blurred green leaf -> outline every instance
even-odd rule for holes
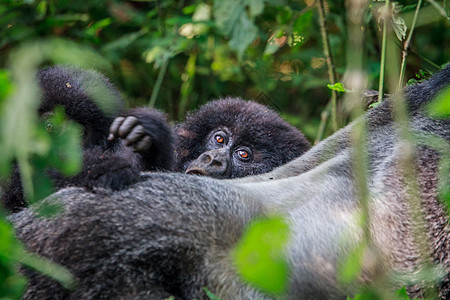
[[[16,252],[19,245],[14,236],[13,232],[14,232],[10,224],[3,220],[3,215],[0,210],[0,284],[0,299],[19,299],[26,285],[26,281],[25,278],[17,273],[17,263],[11,259],[9,254]]]
[[[343,84],[339,82],[332,85],[330,84],[327,84],[327,86],[330,90],[334,90],[340,92],[345,92],[347,91]]]
[[[338,275],[339,281],[345,284],[348,284],[354,281],[360,275],[362,268],[362,259],[367,248],[365,243],[359,241],[358,245],[351,250],[347,257],[344,258],[340,266]]]
[[[438,94],[435,98],[428,106],[428,112],[430,116],[440,118],[449,118],[450,116],[450,87],[448,87]]]
[[[246,1],[234,0],[225,1],[215,0],[214,3],[214,15],[217,25],[222,31],[226,35],[230,37],[230,41],[229,44],[231,48],[237,52],[239,58],[242,58],[244,52],[247,48],[254,40],[257,37],[258,29],[250,19],[248,18],[246,10]]]
[[[218,297],[207,288],[205,286],[203,289],[206,293],[207,297],[211,300],[220,300],[222,299]]]
[[[251,18],[253,18],[257,16],[263,12],[264,8],[264,0],[248,0],[249,6],[249,10]]]
[[[244,280],[252,284],[256,287],[271,294],[280,295],[286,290],[288,282],[289,272],[286,260],[284,250],[289,239],[289,226],[282,217],[274,217],[267,219],[259,219],[252,222],[247,229],[233,253],[235,263],[240,274]]]
[[[396,295],[397,295],[399,299],[406,300],[410,300],[410,297],[408,295],[405,287],[402,287],[402,288],[396,291]]]

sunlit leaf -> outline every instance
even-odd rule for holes
[[[364,254],[366,250],[366,245],[361,242],[355,248],[351,250],[351,251],[343,260],[340,267],[338,276],[340,281],[347,284],[353,282],[360,275],[362,268],[362,259]]]
[[[327,86],[330,90],[334,90],[340,92],[345,92],[347,91],[342,83],[339,82],[332,85],[330,84],[327,84]]]
[[[428,106],[428,112],[430,116],[440,118],[446,118],[450,117],[450,87],[444,90],[438,94],[432,102]]]
[[[245,281],[264,291],[272,294],[279,295],[283,293],[287,287],[289,271],[285,256],[284,250],[289,238],[289,229],[288,225],[282,217],[274,217],[269,219],[259,219],[250,224],[243,236],[240,242],[236,247],[234,253],[234,261],[237,267],[239,273]]]

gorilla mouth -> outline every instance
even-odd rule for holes
[[[205,169],[201,168],[194,167],[192,168],[188,168],[185,172],[186,174],[193,175],[203,176],[207,175],[207,173]]]

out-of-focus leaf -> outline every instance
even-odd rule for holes
[[[232,37],[229,44],[232,49],[236,50],[239,58],[242,58],[243,55],[248,46],[251,44],[256,37],[258,32],[258,29],[253,23],[247,16],[243,10],[240,15],[240,22],[239,27],[234,28]]]
[[[264,55],[271,55],[277,52],[280,48],[276,43],[272,42],[269,41],[266,46],[264,51]]]
[[[284,250],[289,238],[289,226],[282,217],[275,217],[268,219],[259,219],[250,224],[239,243],[236,247],[233,254],[235,263],[239,273],[245,281],[266,292],[276,295],[281,295],[286,289],[288,282],[289,271],[285,256]]]
[[[203,288],[206,294],[210,300],[221,300],[221,298],[217,296],[213,293],[207,288],[205,288],[207,287]]]
[[[141,37],[147,33],[147,30],[144,28],[137,32],[126,34],[111,42],[107,44],[103,47],[103,50],[108,51],[113,51],[117,49],[121,49],[126,48],[131,44]]]
[[[253,18],[262,13],[264,9],[264,0],[248,0],[249,5],[249,9],[251,18]]]
[[[26,279],[16,272],[18,263],[10,258],[10,254],[15,252],[20,246],[14,237],[13,230],[10,224],[3,220],[3,215],[0,211],[0,285],[0,295],[1,299],[19,299],[26,285]]]
[[[428,106],[428,112],[430,116],[438,118],[449,118],[450,116],[450,88],[446,88],[446,89],[439,93],[435,98]]]
[[[50,261],[50,260],[40,257],[35,254],[27,252],[19,247],[15,252],[11,254],[11,258],[12,258],[29,267],[39,271],[40,273],[48,276],[56,280],[64,287],[72,291],[76,286],[76,280],[74,276],[65,268]]]
[[[214,0],[214,15],[217,25],[222,31],[226,35],[230,37],[229,46],[237,52],[239,58],[242,58],[243,54],[249,45],[257,38],[258,28],[254,25],[253,21],[248,18],[246,10],[246,1],[232,0],[228,1]]]
[[[339,272],[338,276],[340,281],[346,284],[353,282],[360,274],[362,269],[362,259],[365,252],[367,248],[364,242],[360,242],[354,249],[352,249],[348,256],[344,258],[340,268],[339,267]]]
[[[402,288],[396,291],[396,295],[397,295],[399,299],[406,300],[410,300],[410,297],[408,295],[405,287],[402,287]]]
[[[207,4],[203,3],[200,3],[195,10],[195,11],[192,17],[192,20],[196,22],[205,21],[209,21],[211,18],[211,6]]]
[[[345,92],[347,91],[342,83],[339,82],[332,85],[330,84],[327,84],[327,86],[330,90],[334,90],[340,92]]]

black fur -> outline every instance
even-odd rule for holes
[[[208,150],[207,139],[210,134],[217,129],[226,128],[230,131],[232,140],[229,146],[233,152],[241,146],[247,146],[253,153],[253,160],[248,163],[243,163],[237,160],[230,159],[232,166],[228,178],[241,177],[269,172],[273,169],[290,161],[304,153],[310,148],[310,144],[301,132],[280,118],[278,114],[269,108],[252,101],[245,101],[238,98],[227,98],[210,102],[200,107],[198,111],[189,113],[185,121],[177,127],[176,152],[176,171],[186,171],[190,163],[196,159],[203,153]]]
[[[173,171],[204,175],[219,178],[232,178],[265,173],[299,156],[308,150],[310,145],[303,134],[298,130],[280,118],[278,114],[267,107],[252,101],[247,101],[237,98],[228,98],[210,102],[200,107],[198,111],[188,113],[186,120],[175,128],[175,144],[176,162]],[[136,151],[150,145],[157,150],[152,152],[155,157],[163,157],[169,155],[169,149],[154,147],[154,144],[161,145],[160,139],[164,139],[168,133],[165,126],[156,126],[154,120],[155,111],[147,109],[135,109],[126,114],[133,117],[127,120],[122,117],[116,119],[110,129],[112,138],[121,137],[132,147],[135,143]],[[147,135],[152,138],[141,144]],[[218,142],[214,138],[219,135],[222,141]]]
[[[98,72],[91,70],[84,70],[72,67],[55,66],[41,69],[37,75],[42,92],[42,98],[38,113],[42,116],[51,113],[56,106],[63,106],[67,116],[81,125],[83,130],[83,166],[80,173],[72,177],[66,177],[52,169],[47,169],[46,173],[52,178],[56,189],[71,186],[78,186],[90,189],[96,187],[107,188],[118,190],[138,180],[140,171],[153,170],[172,168],[174,160],[172,136],[164,114],[153,112],[151,120],[156,125],[148,126],[163,134],[157,139],[161,144],[157,151],[153,148],[159,146],[155,143],[150,150],[137,153],[133,152],[131,148],[125,146],[122,141],[108,141],[109,128],[112,121],[121,114],[125,114],[123,100],[119,92],[109,80]],[[7,211],[15,212],[26,206],[18,167],[14,167],[11,178],[3,181],[3,189],[2,202]],[[166,152],[165,156],[154,155],[155,152]]]
[[[417,286],[408,287],[412,296],[422,296],[423,274],[416,276],[423,266],[417,239],[425,242],[433,265],[444,271],[444,277],[440,278],[440,299],[450,299],[450,245],[449,218],[446,205],[439,200],[438,186],[449,179],[440,177],[439,167],[450,146],[450,119],[433,119],[424,114],[424,108],[436,92],[450,85],[450,66],[428,81],[410,88],[406,92],[410,118],[407,125],[417,141],[413,161],[417,175],[418,194],[411,193],[411,184],[404,172],[405,143],[397,125],[392,120],[392,101],[388,100],[363,117],[369,126],[367,131],[368,169],[366,181],[369,199],[367,226],[370,243],[362,257],[361,272],[352,284],[345,285],[339,278],[341,264],[361,249],[358,245],[365,240],[361,226],[360,178],[355,178],[353,153],[355,149],[351,142],[352,132],[362,119],[356,121],[314,147],[297,159],[269,173],[231,180],[221,180],[175,173],[153,173],[143,175],[143,181],[117,192],[92,193],[81,188],[64,189],[43,201],[60,202],[66,207],[63,213],[49,219],[38,218],[30,207],[11,217],[18,236],[29,250],[44,256],[67,267],[79,281],[75,291],[66,290],[52,280],[32,271],[26,271],[29,281],[24,299],[161,299],[173,296],[177,299],[208,299],[202,287],[207,288],[223,299],[272,299],[273,295],[265,294],[241,279],[232,258],[233,249],[249,222],[256,217],[276,214],[285,217],[290,229],[290,240],[284,251],[290,271],[286,293],[280,297],[286,299],[345,299],[376,281],[379,292],[388,293],[411,283],[409,279],[416,279]],[[420,209],[424,215],[423,223],[416,223],[411,213],[412,209]],[[428,144],[426,137],[432,135],[440,140],[437,147]],[[415,225],[427,235],[417,237]],[[420,208],[410,207],[417,196]]]

